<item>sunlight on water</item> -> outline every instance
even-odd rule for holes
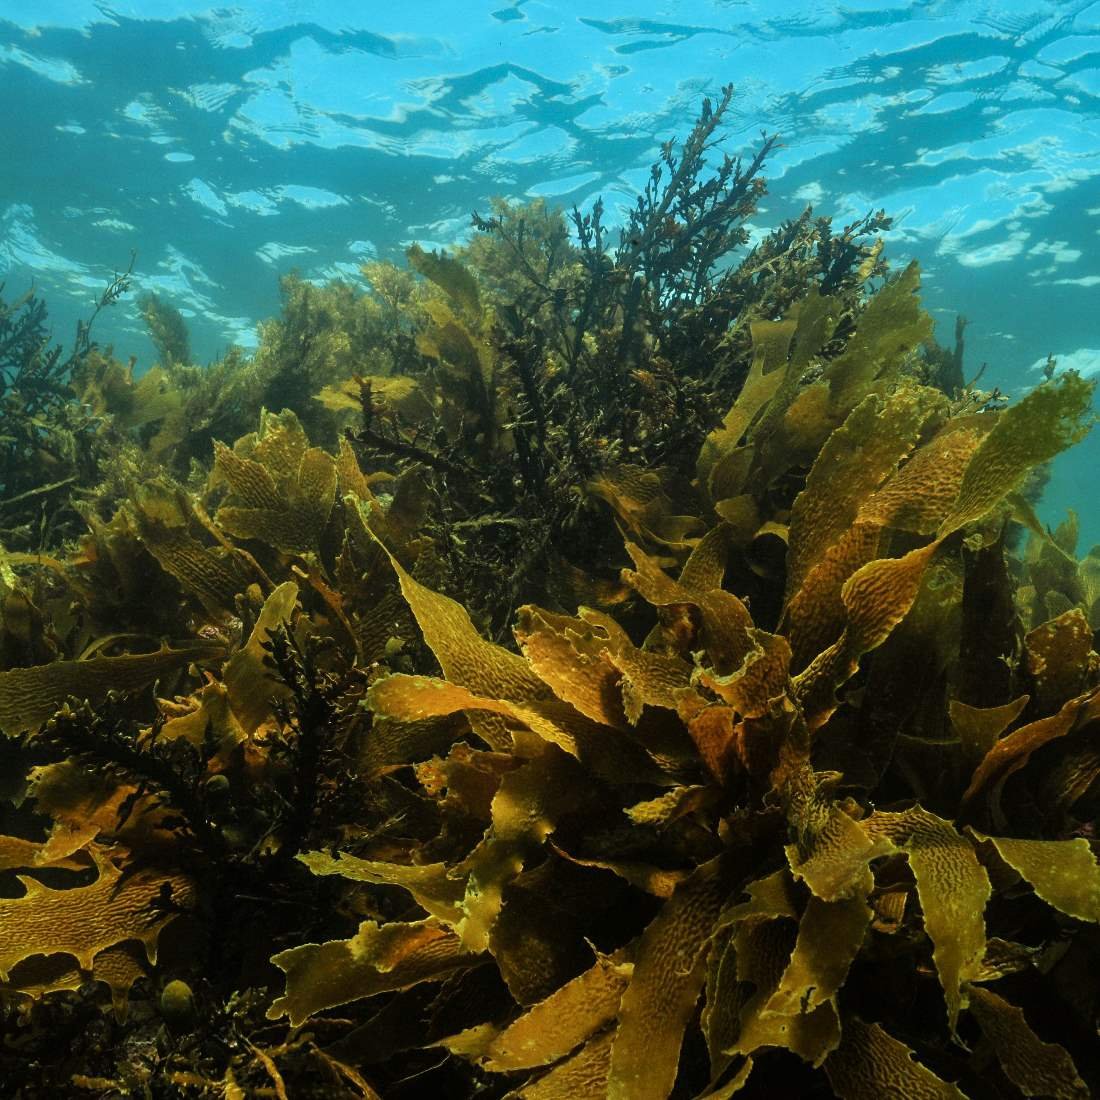
[[[151,4],[0,3],[0,67],[9,108],[0,121],[0,145],[10,153],[0,178],[0,267],[12,288],[36,279],[62,329],[87,305],[88,291],[135,248],[140,286],[167,294],[189,317],[198,354],[255,342],[255,323],[277,309],[276,275],[292,265],[317,279],[355,272],[354,242],[386,257],[413,240],[445,245],[469,234],[469,212],[497,194],[584,204],[605,193],[611,208],[629,201],[660,140],[684,130],[700,93],[732,80],[739,91],[724,149],[741,151],[761,127],[781,133],[784,147],[771,163],[771,197],[758,218],[763,229],[810,202],[839,221],[881,206],[896,218],[889,249],[895,264],[917,255],[926,269],[926,301],[947,332],[957,310],[969,317],[969,366],[989,365],[984,380],[1014,393],[1035,382],[1034,366],[1051,354],[1088,374],[1100,370],[1100,339],[1091,305],[1100,276],[1100,112],[1100,4],[947,2],[915,11],[909,2],[850,4],[674,2],[654,14],[624,1],[590,7],[574,3],[411,4],[356,15],[342,3],[241,5],[216,11],[183,1]],[[1083,469],[1100,460],[1095,441],[1061,464],[1045,508],[1052,520],[1084,489]],[[100,333],[148,362],[152,353],[135,310],[109,317]],[[1086,518],[1087,537],[1100,542],[1100,528]]]

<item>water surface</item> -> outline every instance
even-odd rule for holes
[[[925,301],[948,340],[958,311],[969,317],[967,369],[988,363],[981,385],[1018,393],[1035,382],[1048,354],[1086,374],[1100,373],[1100,3],[1004,0],[849,0],[842,4],[784,0],[607,0],[600,4],[527,0],[411,0],[405,4],[267,1],[213,8],[183,0],[109,4],[78,0],[0,0],[0,272],[9,297],[34,282],[47,297],[60,339],[134,248],[136,283],[169,297],[188,317],[196,355],[208,359],[230,344],[255,346],[257,321],[278,311],[277,275],[295,267],[313,279],[355,278],[365,257],[397,257],[410,241],[446,246],[468,233],[469,213],[495,194],[586,204],[602,193],[611,209],[630,202],[662,140],[687,131],[702,95],[732,81],[738,92],[724,148],[747,152],[762,128],[782,134],[783,148],[770,164],[771,192],[756,220],[760,232],[808,204],[842,222],[881,206],[897,217],[887,250],[897,265],[916,255],[925,269]],[[1056,523],[1070,504],[1082,510],[1082,550],[1100,539],[1100,510],[1089,512],[1100,449],[1100,434],[1060,461],[1041,512]],[[134,304],[128,301],[100,320],[97,336],[147,366],[154,355]]]

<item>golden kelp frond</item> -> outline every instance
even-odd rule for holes
[[[254,452],[260,459],[242,457],[220,444],[216,444],[215,474],[229,485],[231,493],[228,502],[220,507],[215,518],[226,531],[239,538],[256,539],[286,553],[302,554],[317,550],[334,504],[337,484],[336,466],[332,457],[318,447],[298,451],[293,433],[280,427],[257,441]]]
[[[455,683],[490,698],[513,702],[523,702],[549,696],[550,690],[531,670],[523,658],[483,639],[477,632],[464,609],[455,601],[420,584],[390,555],[402,591],[429,646],[447,677]]]
[[[415,635],[415,624],[379,536],[393,547],[404,547],[406,540],[405,518],[398,513],[399,495],[385,514],[367,486],[361,485],[358,491],[349,492],[342,501],[344,528],[343,541],[332,572],[346,615],[350,618],[356,639],[359,660],[368,665],[385,657],[394,645],[402,646]],[[345,468],[354,462],[354,456],[344,452]]]
[[[88,517],[88,529],[57,573],[61,583],[70,589],[83,614],[84,645],[100,636],[126,632],[143,637],[150,632],[169,633],[178,626],[184,594],[177,580],[164,569],[141,540],[133,512],[128,508],[119,508],[106,523],[95,516]]]
[[[740,1064],[735,1073],[723,1084],[706,1094],[707,1100],[726,1100],[742,1090],[748,1082],[754,1065],[753,1058],[745,1058]]]
[[[486,411],[486,403],[492,398],[489,389],[493,364],[489,350],[477,334],[445,301],[430,301],[426,307],[431,322],[418,338],[418,344],[422,354],[439,362],[446,372],[444,387],[450,386],[463,403],[469,402],[475,411],[480,405],[482,413]]]
[[[740,717],[750,719],[764,718],[773,705],[773,701],[782,697],[786,692],[790,683],[791,652],[786,638],[753,628],[748,635],[752,646],[734,672],[722,677],[710,669],[701,669],[696,676],[698,682],[706,686],[725,702],[733,706]]]
[[[101,834],[111,834],[120,823],[120,809],[126,800],[135,797],[134,785],[120,782],[114,776],[92,773],[71,761],[66,760],[34,769],[29,776],[28,792],[34,800],[37,809],[51,819],[50,832],[42,849],[42,858],[49,863],[78,854]]]
[[[414,244],[406,253],[411,267],[442,290],[458,308],[470,318],[480,318],[481,306],[478,282],[467,268],[458,260],[444,252],[428,252]]]
[[[1009,1003],[987,989],[976,987],[971,990],[971,1010],[977,1019],[985,1038],[989,1040],[1006,1075],[1025,1096],[1048,1096],[1063,1100],[1084,1100],[1092,1093],[1079,1076],[1071,1058],[1062,1046],[1041,1041],[1030,1028],[1021,1009]]]
[[[629,739],[615,731],[600,727],[559,700],[534,700],[525,705],[477,695],[448,681],[398,674],[376,681],[368,693],[368,703],[376,714],[406,722],[416,722],[449,716],[459,711],[498,715],[526,728],[546,742],[557,746],[582,762],[596,775],[610,782],[635,782],[660,776],[657,768]],[[484,734],[486,727],[482,716],[471,716],[475,729]]]
[[[811,463],[836,427],[871,393],[887,394],[905,374],[906,366],[931,332],[931,319],[921,309],[916,293],[920,274],[915,262],[873,296],[863,309],[842,353],[827,363],[821,377],[807,385],[796,385],[811,360],[820,354],[837,321],[838,303],[828,298],[809,299],[806,311],[799,314],[800,333],[789,376],[790,384],[779,389],[772,408],[764,410],[753,438],[754,453],[738,484],[753,485],[757,497],[790,467]]]
[[[57,953],[72,955],[82,970],[92,970],[96,953],[133,938],[142,943],[150,963],[156,962],[158,936],[172,918],[171,914],[150,920],[148,905],[160,893],[162,881],[170,885],[174,899],[185,905],[194,888],[183,874],[168,877],[140,871],[123,879],[122,873],[104,854],[96,853],[97,880],[89,885],[60,889],[48,887],[29,877],[19,877],[25,891],[23,897],[0,899],[0,978],[5,978],[13,965],[33,955]]]
[[[445,301],[431,300],[424,303],[429,322],[417,337],[417,349],[425,358],[438,364],[436,378],[440,395],[443,400],[441,419],[454,439],[461,439],[471,452],[487,462],[510,451],[508,431],[504,427],[509,419],[507,390],[492,349],[480,331],[481,318],[471,319],[457,312]]]
[[[40,955],[30,956],[13,965],[9,971],[6,980],[0,982],[0,994],[5,994],[9,997],[16,995],[37,1001],[51,993],[62,991],[76,991],[87,979],[87,975],[76,963],[72,956],[64,954]]]
[[[1100,922],[1100,870],[1088,841],[1080,838],[1066,841],[1018,840],[1000,837],[986,837],[976,832],[979,839],[990,842],[1002,859],[1023,877],[1043,901],[1078,920]]]
[[[707,1003],[708,1027],[726,1029],[715,1072],[729,1067],[729,1058],[785,1046],[815,1066],[843,1056],[845,1028],[861,1026],[838,1013],[836,997],[860,962],[874,920],[872,862],[892,853],[906,858],[914,876],[932,956],[945,992],[949,1027],[954,1028],[974,980],[988,980],[984,910],[993,890],[972,846],[948,821],[919,808],[901,813],[876,813],[861,821],[828,802],[828,776],[805,773],[819,787],[808,808],[789,803],[792,827],[802,830],[805,848],[788,847],[792,869],[815,894],[768,915],[723,910],[722,888],[701,924],[711,931],[673,936],[681,951],[697,943],[691,963],[678,966],[676,982],[660,977],[661,998],[647,991],[647,944],[660,945],[694,879],[712,866],[728,866],[728,856],[655,893],[666,905],[641,938],[636,966],[622,996],[606,1085],[624,1095],[665,1096],[678,1070],[681,1038],[700,990],[724,990],[719,954],[708,977],[706,944],[716,930],[734,925],[729,973],[752,990],[739,999],[734,1026],[722,1025],[719,1005]],[[546,738],[554,705],[542,692],[552,686],[561,703],[575,702],[594,722],[612,728],[641,720],[649,707],[675,712],[699,738],[699,752],[707,760],[701,715],[713,715],[732,738],[739,717],[749,716],[779,737],[786,726],[775,721],[775,702],[792,690],[785,638],[756,629],[744,605],[718,588],[720,555],[696,563],[674,582],[640,546],[627,544],[635,566],[625,577],[658,615],[660,626],[639,649],[609,616],[591,612],[572,617],[525,607],[517,632],[530,672],[482,641],[458,607],[420,585],[396,564],[401,587],[449,679],[444,681],[398,676],[378,681],[369,698],[372,709],[405,720],[419,720],[461,709],[489,709]],[[493,800],[491,828],[461,868],[467,879],[460,930],[467,947],[496,954],[507,981],[513,964],[496,932],[509,882],[581,805],[540,770],[553,756],[533,757],[505,776]],[[858,670],[861,658],[884,642],[911,606],[929,560],[942,543],[939,538],[900,558],[878,559],[858,569],[842,585],[843,635],[795,686],[794,707],[802,700],[814,715],[814,683],[833,689]],[[705,786],[682,786],[623,808],[636,825],[668,827],[704,813],[713,800]],[[578,856],[580,865],[611,872],[643,890],[652,878],[640,873],[645,862]],[[458,1055],[485,1060],[499,1028],[473,1028],[447,1045]],[[675,652],[697,652],[694,661],[714,650],[736,671],[723,676],[683,661]],[[738,688],[766,653],[770,636],[775,668],[752,692]],[[594,762],[554,730],[549,739],[592,769]],[[906,1057],[899,1079],[937,1080]],[[727,703],[728,718],[695,694],[705,687]],[[1001,731],[1017,717],[1026,699],[997,718]],[[459,677],[496,687],[496,695],[460,686]],[[658,1034],[662,1038],[658,1074],[652,1070]],[[542,1065],[569,1053],[556,1045]],[[895,506],[883,501],[878,514],[893,515]],[[830,1077],[838,1080],[841,1062],[833,1062]],[[670,992],[690,980],[681,997]],[[654,945],[654,968],[663,955]]]
[[[133,503],[136,530],[143,544],[166,572],[176,578],[186,590],[195,595],[212,615],[233,610],[236,596],[256,579],[243,560],[223,547],[209,545],[209,536],[195,517],[190,501],[183,490],[164,481],[150,479],[136,490]]]
[[[982,518],[1005,496],[1018,488],[1031,468],[1049,459],[1082,439],[1091,428],[1091,402],[1094,385],[1071,372],[1038,387],[999,414],[993,428],[978,446],[966,468],[954,506],[941,523],[939,532],[945,534]]]
[[[68,698],[100,702],[112,691],[132,691],[147,685],[161,676],[185,666],[191,662],[221,656],[224,650],[220,644],[197,642],[184,648],[174,649],[165,646],[155,652],[112,657],[95,657],[81,661],[56,661],[49,664],[0,672],[0,730],[9,736],[36,729],[64,705]]]
[[[391,414],[396,413],[409,423],[418,423],[430,417],[433,410],[432,394],[421,380],[402,376],[356,375],[349,379],[323,388],[314,398],[331,411],[361,413],[365,394],[380,406],[378,411]]]
[[[372,511],[381,511],[381,507],[371,487],[380,483],[388,483],[394,480],[391,476],[383,472],[367,475],[361,469],[353,447],[345,435],[341,440],[336,455],[339,494],[342,499],[350,495],[358,501],[368,505]]]
[[[598,625],[581,617],[554,615],[542,609],[529,605],[518,609],[515,635],[524,657],[538,677],[560,698],[594,721],[619,728],[627,722],[618,685],[619,673],[604,651],[611,639]]]
[[[1024,695],[1011,702],[999,707],[979,708],[970,706],[958,700],[951,700],[949,707],[950,718],[961,744],[965,763],[973,769],[993,747],[1004,732],[1020,715],[1029,702],[1029,697]]]
[[[1094,630],[1100,629],[1100,551],[1095,547],[1079,562],[1078,569],[1081,584],[1084,591],[1084,598],[1086,614],[1090,625]]]
[[[468,950],[479,952],[491,949],[490,937],[501,910],[505,885],[519,874],[528,858],[536,857],[563,816],[575,809],[583,797],[578,766],[555,746],[549,745],[504,776],[492,800],[490,829],[458,869],[467,877],[463,904],[464,918],[459,928],[462,943]]]
[[[598,1100],[608,1095],[608,1082],[614,1032],[607,1031],[599,1034],[593,1038],[575,1054],[532,1083],[523,1086],[515,1093],[522,1100]]]
[[[635,860],[615,859],[585,859],[569,854],[559,847],[553,845],[553,852],[581,866],[603,869],[611,872],[639,890],[658,898],[667,899],[688,876],[689,872],[682,869],[668,870]]]
[[[836,298],[821,295],[815,288],[782,322],[757,322],[749,327],[753,343],[753,360],[738,398],[724,419],[722,427],[713,431],[704,443],[697,466],[698,484],[720,513],[749,489],[759,493],[777,472],[781,463],[812,458],[814,444],[811,436],[797,441],[788,414],[795,402],[820,406],[823,416],[828,397],[825,387],[802,388],[804,376],[834,331],[842,306]]]
[[[0,836],[0,871],[32,869],[41,866],[61,867],[70,870],[83,869],[87,863],[70,858],[68,853],[58,855],[51,851],[47,845],[22,838],[11,836]]]
[[[271,712],[271,700],[284,692],[272,683],[266,661],[266,647],[273,632],[288,625],[295,611],[299,590],[295,582],[287,581],[274,590],[265,600],[247,642],[229,658],[225,665],[224,676],[229,704],[245,732],[251,734]]]
[[[814,832],[808,850],[797,844],[788,845],[785,850],[790,867],[795,877],[805,882],[816,897],[827,902],[837,902],[860,896],[866,898],[872,884],[869,868],[870,861],[883,853],[876,837],[870,835],[862,823],[855,821],[841,806],[828,807],[826,819]]]
[[[1055,710],[1064,699],[1078,694],[1096,681],[1100,666],[1092,647],[1093,633],[1085,616],[1079,609],[1075,608],[1029,631],[1024,640],[1024,654],[1025,668],[1034,689],[1034,704],[1041,713]]]
[[[836,708],[835,691],[845,683],[857,669],[860,658],[886,641],[893,629],[909,611],[917,595],[925,568],[938,548],[938,542],[933,542],[898,559],[876,559],[861,567],[845,581],[841,591],[845,620],[842,633],[836,642],[818,654],[807,668],[796,677],[795,688],[811,729],[823,724]]]
[[[704,994],[704,1003],[699,1022],[706,1043],[710,1070],[710,1083],[717,1081],[735,1061],[735,1055],[729,1053],[738,1036],[740,1025],[740,1013],[748,994],[747,987],[739,983],[737,973],[737,957],[731,929],[722,925],[716,931],[709,946]],[[745,1066],[751,1067],[752,1059],[745,1059]]]
[[[721,426],[710,433],[701,448],[696,470],[699,485],[714,503],[733,497],[742,490],[744,479],[737,474],[747,470],[746,460],[752,452],[740,446],[743,437],[759,414],[776,396],[787,377],[789,370],[787,362],[790,344],[795,335],[796,323],[790,319],[780,322],[756,321],[750,328],[753,344],[753,357],[751,365],[737,400],[725,416]]]
[[[388,991],[403,989],[424,981],[442,978],[456,969],[473,965],[477,958],[464,949],[455,935],[431,920],[407,924],[399,923],[381,925],[366,920],[352,939],[318,944],[306,944],[277,954],[271,960],[287,974],[287,993],[272,1003],[267,1016],[273,1020],[287,1014],[292,1026],[298,1026],[316,1012]]]
[[[995,783],[999,786],[1011,775],[1025,766],[1034,752],[1049,743],[1065,736],[1080,723],[1095,719],[1095,713],[1100,695],[1095,691],[1087,695],[1078,696],[1066,701],[1056,714],[1036,720],[1014,730],[993,744],[979,762],[963,795],[961,805],[965,807],[980,793]]]
[[[723,531],[720,526],[697,546],[685,565],[679,582],[674,582],[663,573],[656,560],[629,541],[626,547],[635,564],[635,571],[623,570],[623,579],[659,611],[668,649],[685,656],[691,651],[704,649],[717,675],[727,675],[739,669],[747,657],[757,646],[751,617],[744,603],[734,595],[721,589],[721,557],[712,565],[708,565],[706,544],[716,541],[712,536]],[[682,618],[683,607],[697,607],[702,628],[697,630]],[[654,638],[648,643],[655,648]]]
[[[1018,493],[1014,499],[1018,520],[1029,528],[1029,539],[1022,557],[1027,581],[1016,589],[1016,603],[1024,629],[1035,630],[1075,609],[1083,616],[1090,631],[1100,630],[1100,547],[1094,547],[1079,561],[1076,555],[1077,523],[1075,513],[1052,534],[1041,525],[1030,506]]]
[[[929,426],[942,419],[946,401],[937,392],[918,387],[902,387],[885,399],[871,395],[856,407],[839,429],[830,436],[810,472],[805,489],[795,500],[791,518],[791,550],[788,556],[786,620],[799,667],[835,641],[843,627],[842,586],[859,569],[878,555],[884,527],[892,526],[888,481]]]
[[[825,442],[808,476],[805,488],[795,501],[791,517],[792,538],[787,567],[788,592],[792,594],[802,588],[819,554],[835,545],[858,518],[865,503],[909,455],[927,429],[941,423],[948,403],[941,393],[923,387],[902,386],[886,396],[871,395],[856,406],[843,423]],[[881,522],[890,523],[887,515]]]
[[[460,904],[463,892],[461,881],[449,875],[446,865],[441,863],[404,865],[392,862],[365,860],[342,852],[335,857],[319,852],[310,852],[297,857],[316,875],[338,875],[354,881],[402,887],[408,891],[417,903],[433,917],[452,926],[458,923],[462,915]]]
[[[492,804],[504,777],[515,769],[516,763],[509,754],[475,749],[460,741],[451,746],[445,757],[427,757],[415,767],[416,778],[429,796],[439,799],[441,811],[445,814],[450,810],[476,821],[479,827],[475,840],[480,839],[492,816]]]
[[[135,941],[128,941],[121,944],[116,944],[98,953],[93,961],[92,976],[95,981],[105,983],[110,991],[112,1006],[116,1020],[124,1021],[129,1008],[129,995],[136,981],[146,976],[147,970],[146,962]]]
[[[36,1002],[52,992],[79,990],[88,981],[101,982],[109,988],[113,1015],[119,1023],[125,1022],[128,1014],[130,991],[137,980],[146,976],[147,968],[144,955],[136,941],[127,941],[106,948],[96,954],[90,971],[83,970],[69,954],[36,955],[28,957],[11,968],[6,982],[0,982],[0,993],[18,993]]]
[[[933,535],[956,499],[964,472],[975,450],[997,420],[993,415],[949,419],[930,439],[917,448],[903,466],[859,507],[858,521],[925,536]]]
[[[261,464],[239,455],[223,444],[217,443],[215,447],[216,476],[226,483],[234,497],[251,509],[272,510],[278,508],[280,502],[275,482],[270,472]]]
[[[747,1056],[770,1046],[788,1050],[817,1068],[836,1047],[840,1038],[840,1020],[833,1002],[827,1000],[810,1011],[797,1010],[791,1014],[774,1011],[771,1007],[783,978],[795,935],[790,921],[749,918],[738,924],[733,941],[737,957],[737,979],[755,987],[741,1006],[737,1039],[728,1052]]]
[[[310,449],[311,443],[309,436],[299,418],[292,410],[284,408],[281,412],[275,413],[265,408],[260,410],[258,428],[238,439],[232,446],[233,454],[261,465],[274,480],[279,481],[295,476],[306,453]],[[218,475],[216,471],[213,478],[216,482]],[[230,488],[236,488],[230,479]],[[242,492],[248,491],[241,485]]]
[[[171,717],[166,716],[159,735],[166,740],[181,738],[198,748],[208,745],[216,745],[218,755],[223,762],[247,736],[233,709],[226,684],[213,679],[171,710]],[[270,693],[278,694],[273,684]]]
[[[357,764],[359,773],[372,780],[401,766],[415,764],[431,759],[435,754],[446,752],[450,746],[469,731],[469,725],[461,713],[447,718],[408,722],[379,716],[372,719],[370,736],[362,747]]]
[[[911,261],[904,271],[873,296],[858,320],[856,331],[849,340],[844,352],[829,364],[823,375],[823,381],[828,387],[833,416],[844,416],[870,392],[888,385],[898,377],[907,358],[931,337],[932,319],[921,307],[919,298],[920,270],[916,261]]]
[[[627,807],[624,812],[635,824],[666,826],[691,813],[705,806],[712,801],[713,793],[703,785],[674,787],[657,798],[639,802]]]
[[[610,469],[587,485],[590,491],[607,502],[629,536],[639,543],[656,546],[675,556],[672,560],[683,559],[698,542],[697,535],[702,534],[702,522],[691,514],[677,514],[677,508],[684,505],[669,493],[677,488],[661,477],[659,473],[630,465]]]
[[[865,824],[870,835],[887,841],[897,850],[906,854],[915,879],[924,919],[924,928],[933,944],[933,957],[946,998],[949,1026],[954,1033],[960,1010],[967,1005],[966,985],[977,975],[986,950],[984,911],[992,892],[988,875],[978,860],[971,844],[944,820],[918,807],[903,813],[876,813]]]
[[[727,907],[720,916],[719,927],[724,928],[735,922],[754,916],[779,917],[797,920],[799,913],[799,897],[794,878],[786,867],[746,884],[739,892],[750,895],[748,900]]]
[[[628,983],[633,967],[631,949],[609,957],[599,956],[592,967],[531,1008],[501,1031],[490,1036],[478,1057],[480,1065],[491,1072],[504,1073],[547,1066],[565,1057],[582,1045],[593,1035],[617,1017],[622,994]]]
[[[967,1100],[958,1088],[936,1076],[932,1071],[915,1060],[912,1051],[876,1024],[867,1024],[853,1016],[847,1021],[840,1046],[826,1061],[825,1069],[834,1092],[842,1100],[876,1100],[884,1096],[912,1097],[916,1100]]]
[[[683,1034],[705,980],[706,943],[729,885],[727,861],[721,858],[703,865],[675,891],[657,919],[649,926],[638,946],[633,975],[622,999],[619,1028],[613,1043],[608,1088],[609,1095],[637,1100],[665,1097],[671,1092],[676,1076]]]
[[[154,367],[135,380],[133,376],[133,361],[128,367],[101,353],[93,353],[84,359],[80,370],[73,378],[72,385],[80,402],[89,407],[98,416],[111,416],[122,429],[130,430],[161,420],[177,412],[182,407],[182,394],[171,385],[170,380],[163,369]]]
[[[762,1011],[764,1015],[792,1016],[811,1011],[834,998],[847,977],[850,966],[862,947],[872,918],[872,911],[865,897],[855,896],[829,903],[814,897],[809,899],[800,920],[797,940],[780,982]]]

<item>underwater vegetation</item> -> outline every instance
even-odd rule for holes
[[[43,303],[32,295],[0,308],[0,1089],[9,1097],[595,1097],[1086,1098],[1100,1088],[1100,839],[1100,549],[1079,558],[1074,518],[1051,534],[1031,508],[1044,465],[1090,430],[1092,385],[1065,371],[1012,402],[964,382],[962,347],[938,348],[919,298],[919,268],[887,269],[877,213],[841,230],[809,212],[747,247],[772,137],[747,161],[707,162],[731,94],[727,89],[681,144],[668,144],[620,234],[604,230],[601,213],[495,203],[464,248],[365,267],[368,289],[289,278],[255,355],[193,365],[183,318],[155,295],[140,300],[160,361],[139,377],[81,329],[69,355],[49,344]],[[108,308],[130,283],[122,274],[100,300]]]

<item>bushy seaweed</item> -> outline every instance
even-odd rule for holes
[[[74,503],[79,492],[99,483],[111,453],[100,436],[100,424],[94,410],[73,400],[71,383],[98,349],[92,338],[92,325],[102,309],[112,307],[130,289],[130,269],[115,276],[97,299],[91,316],[78,322],[72,346],[68,353],[51,339],[45,302],[32,290],[11,303],[4,301],[0,283],[0,543],[14,550],[40,550],[63,541],[84,526]]]
[[[505,636],[512,611],[527,599],[574,604],[615,583],[614,573],[590,576],[593,564],[607,559],[617,538],[603,510],[591,508],[588,488],[607,471],[636,467],[683,487],[690,481],[698,448],[749,374],[752,323],[781,316],[812,290],[829,295],[837,313],[824,359],[839,353],[863,304],[867,281],[886,271],[872,236],[889,221],[877,212],[835,233],[828,220],[807,212],[748,249],[750,219],[765,188],[761,171],[777,140],[766,135],[749,162],[724,157],[714,169],[707,162],[732,95],[728,87],[715,105],[708,102],[682,147],[669,142],[613,245],[603,224],[603,203],[568,216],[539,202],[521,208],[499,201],[488,215],[473,217],[477,236],[453,255],[430,255],[414,247],[408,259],[434,291],[422,300],[416,343],[425,365],[409,360],[401,373],[418,378],[417,400],[373,378],[360,387],[364,421],[352,438],[363,463],[391,462],[400,470],[416,464],[426,474],[427,516],[440,557],[438,585],[465,602],[496,637]]]
[[[706,164],[731,93],[723,92],[681,146],[668,145],[614,244],[602,214],[495,203],[466,247],[365,268],[370,290],[285,281],[283,315],[265,326],[257,355],[192,365],[182,318],[158,298],[143,302],[161,361],[140,377],[80,333],[71,358],[47,347],[44,309],[34,297],[0,311],[5,426],[4,506],[13,508],[0,563],[0,1087],[14,1097],[596,1097],[785,1096],[1086,1097],[1100,1087],[1097,807],[1100,796],[1100,574],[1096,549],[1078,560],[1074,519],[1050,534],[1032,513],[1036,472],[1090,429],[1092,387],[1074,374],[1052,375],[1013,404],[965,383],[961,325],[953,352],[935,346],[915,267],[888,272],[874,214],[838,232],[811,211],[747,248],[771,137],[748,162]],[[67,451],[64,487],[27,450],[82,435],[91,440],[87,466]]]

